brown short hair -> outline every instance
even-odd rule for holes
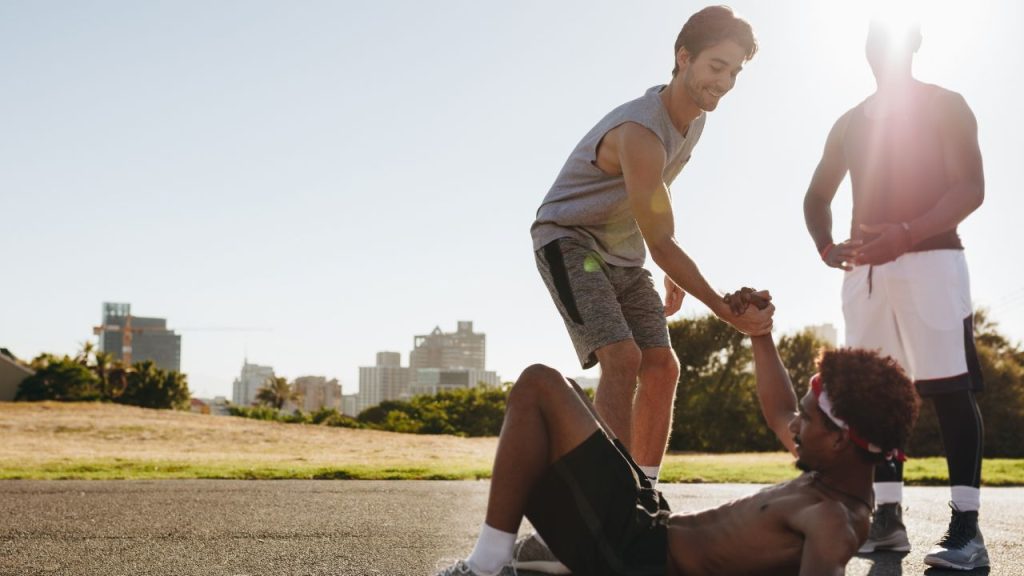
[[[726,40],[733,40],[746,50],[746,61],[751,60],[759,48],[750,24],[745,20],[736,16],[729,6],[720,5],[707,7],[692,15],[684,25],[677,38],[673,54],[677,54],[680,48],[685,48],[694,59],[705,49]],[[672,70],[673,77],[678,71],[678,63]]]
[[[894,449],[904,450],[918,415],[920,401],[913,384],[892,357],[883,357],[873,351],[846,348],[822,352],[818,362],[823,385],[832,401],[834,413],[866,440],[880,447],[884,453]],[[862,449],[863,454],[873,461],[885,458]]]

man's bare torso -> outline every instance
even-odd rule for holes
[[[669,527],[669,574],[678,576],[749,574],[798,574],[805,540],[795,521],[799,513],[824,502],[830,504],[827,509],[847,516],[846,520],[861,543],[866,538],[869,525],[869,508],[851,497],[836,494],[809,473],[788,482],[769,487],[755,494],[728,503],[716,508],[695,513],[672,515]]]

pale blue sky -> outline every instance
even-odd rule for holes
[[[340,378],[347,394],[356,389],[359,365],[370,365],[379,350],[410,351],[413,336],[468,319],[488,335],[488,366],[510,380],[529,362],[546,362],[571,374],[581,373],[563,326],[535,270],[528,230],[537,206],[573,145],[606,111],[670,77],[674,37],[699,3],[583,1],[170,2],[0,1],[0,242],[4,255],[0,299],[0,344],[27,359],[41,352],[72,353],[89,337],[104,301],[130,301],[136,315],[165,317],[176,328],[255,327],[267,332],[183,331],[182,365],[197,395],[228,394],[245,356],[290,378],[310,373]],[[775,325],[784,332],[821,321],[842,325],[839,297],[840,274],[820,264],[802,223],[801,200],[830,124],[875,86],[862,52],[867,20],[863,2],[735,0],[731,5],[754,25],[762,49],[710,118],[692,160],[673,187],[678,238],[720,291],[750,285],[772,289],[778,308]],[[973,295],[1015,340],[1024,338],[1024,272],[1015,248],[1024,244],[1021,226],[1022,72],[1013,55],[1019,53],[1020,2],[928,3],[916,75],[962,93],[977,115],[987,180],[987,203],[961,227],[973,281]],[[848,182],[834,204],[838,231],[848,227]],[[703,306],[689,301],[683,314],[704,313]]]

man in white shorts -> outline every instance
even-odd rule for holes
[[[923,559],[928,565],[967,570],[990,563],[978,524],[983,434],[975,393],[983,388],[974,343],[969,278],[957,225],[983,203],[984,179],[975,118],[961,95],[912,78],[912,59],[921,42],[919,25],[893,28],[875,20],[869,31],[866,53],[877,82],[876,92],[840,117],[832,129],[804,200],[805,221],[824,263],[846,271],[842,292],[847,346],[880,350],[898,361],[914,381],[920,394],[934,403],[942,434],[950,476],[952,517],[947,533]],[[898,464],[875,468],[876,508],[868,541],[860,549],[865,553],[881,550],[910,551],[910,545],[902,519],[902,466]],[[837,245],[833,243],[830,204],[847,172],[852,176],[853,207],[851,238]]]

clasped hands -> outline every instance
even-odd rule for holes
[[[831,245],[824,250],[821,256],[823,260],[828,266],[848,271],[855,265],[880,265],[894,260],[911,249],[912,241],[908,227],[902,224],[884,224],[866,225],[862,224],[859,229],[866,234],[875,235],[873,239],[867,242],[860,240],[848,239],[839,244]]]
[[[728,307],[731,316],[719,315],[722,319],[728,322],[741,332],[750,336],[761,336],[771,332],[775,307],[771,302],[772,298],[767,290],[757,290],[748,287],[744,287],[739,290],[725,295],[722,300]],[[749,309],[752,304],[754,309]]]

